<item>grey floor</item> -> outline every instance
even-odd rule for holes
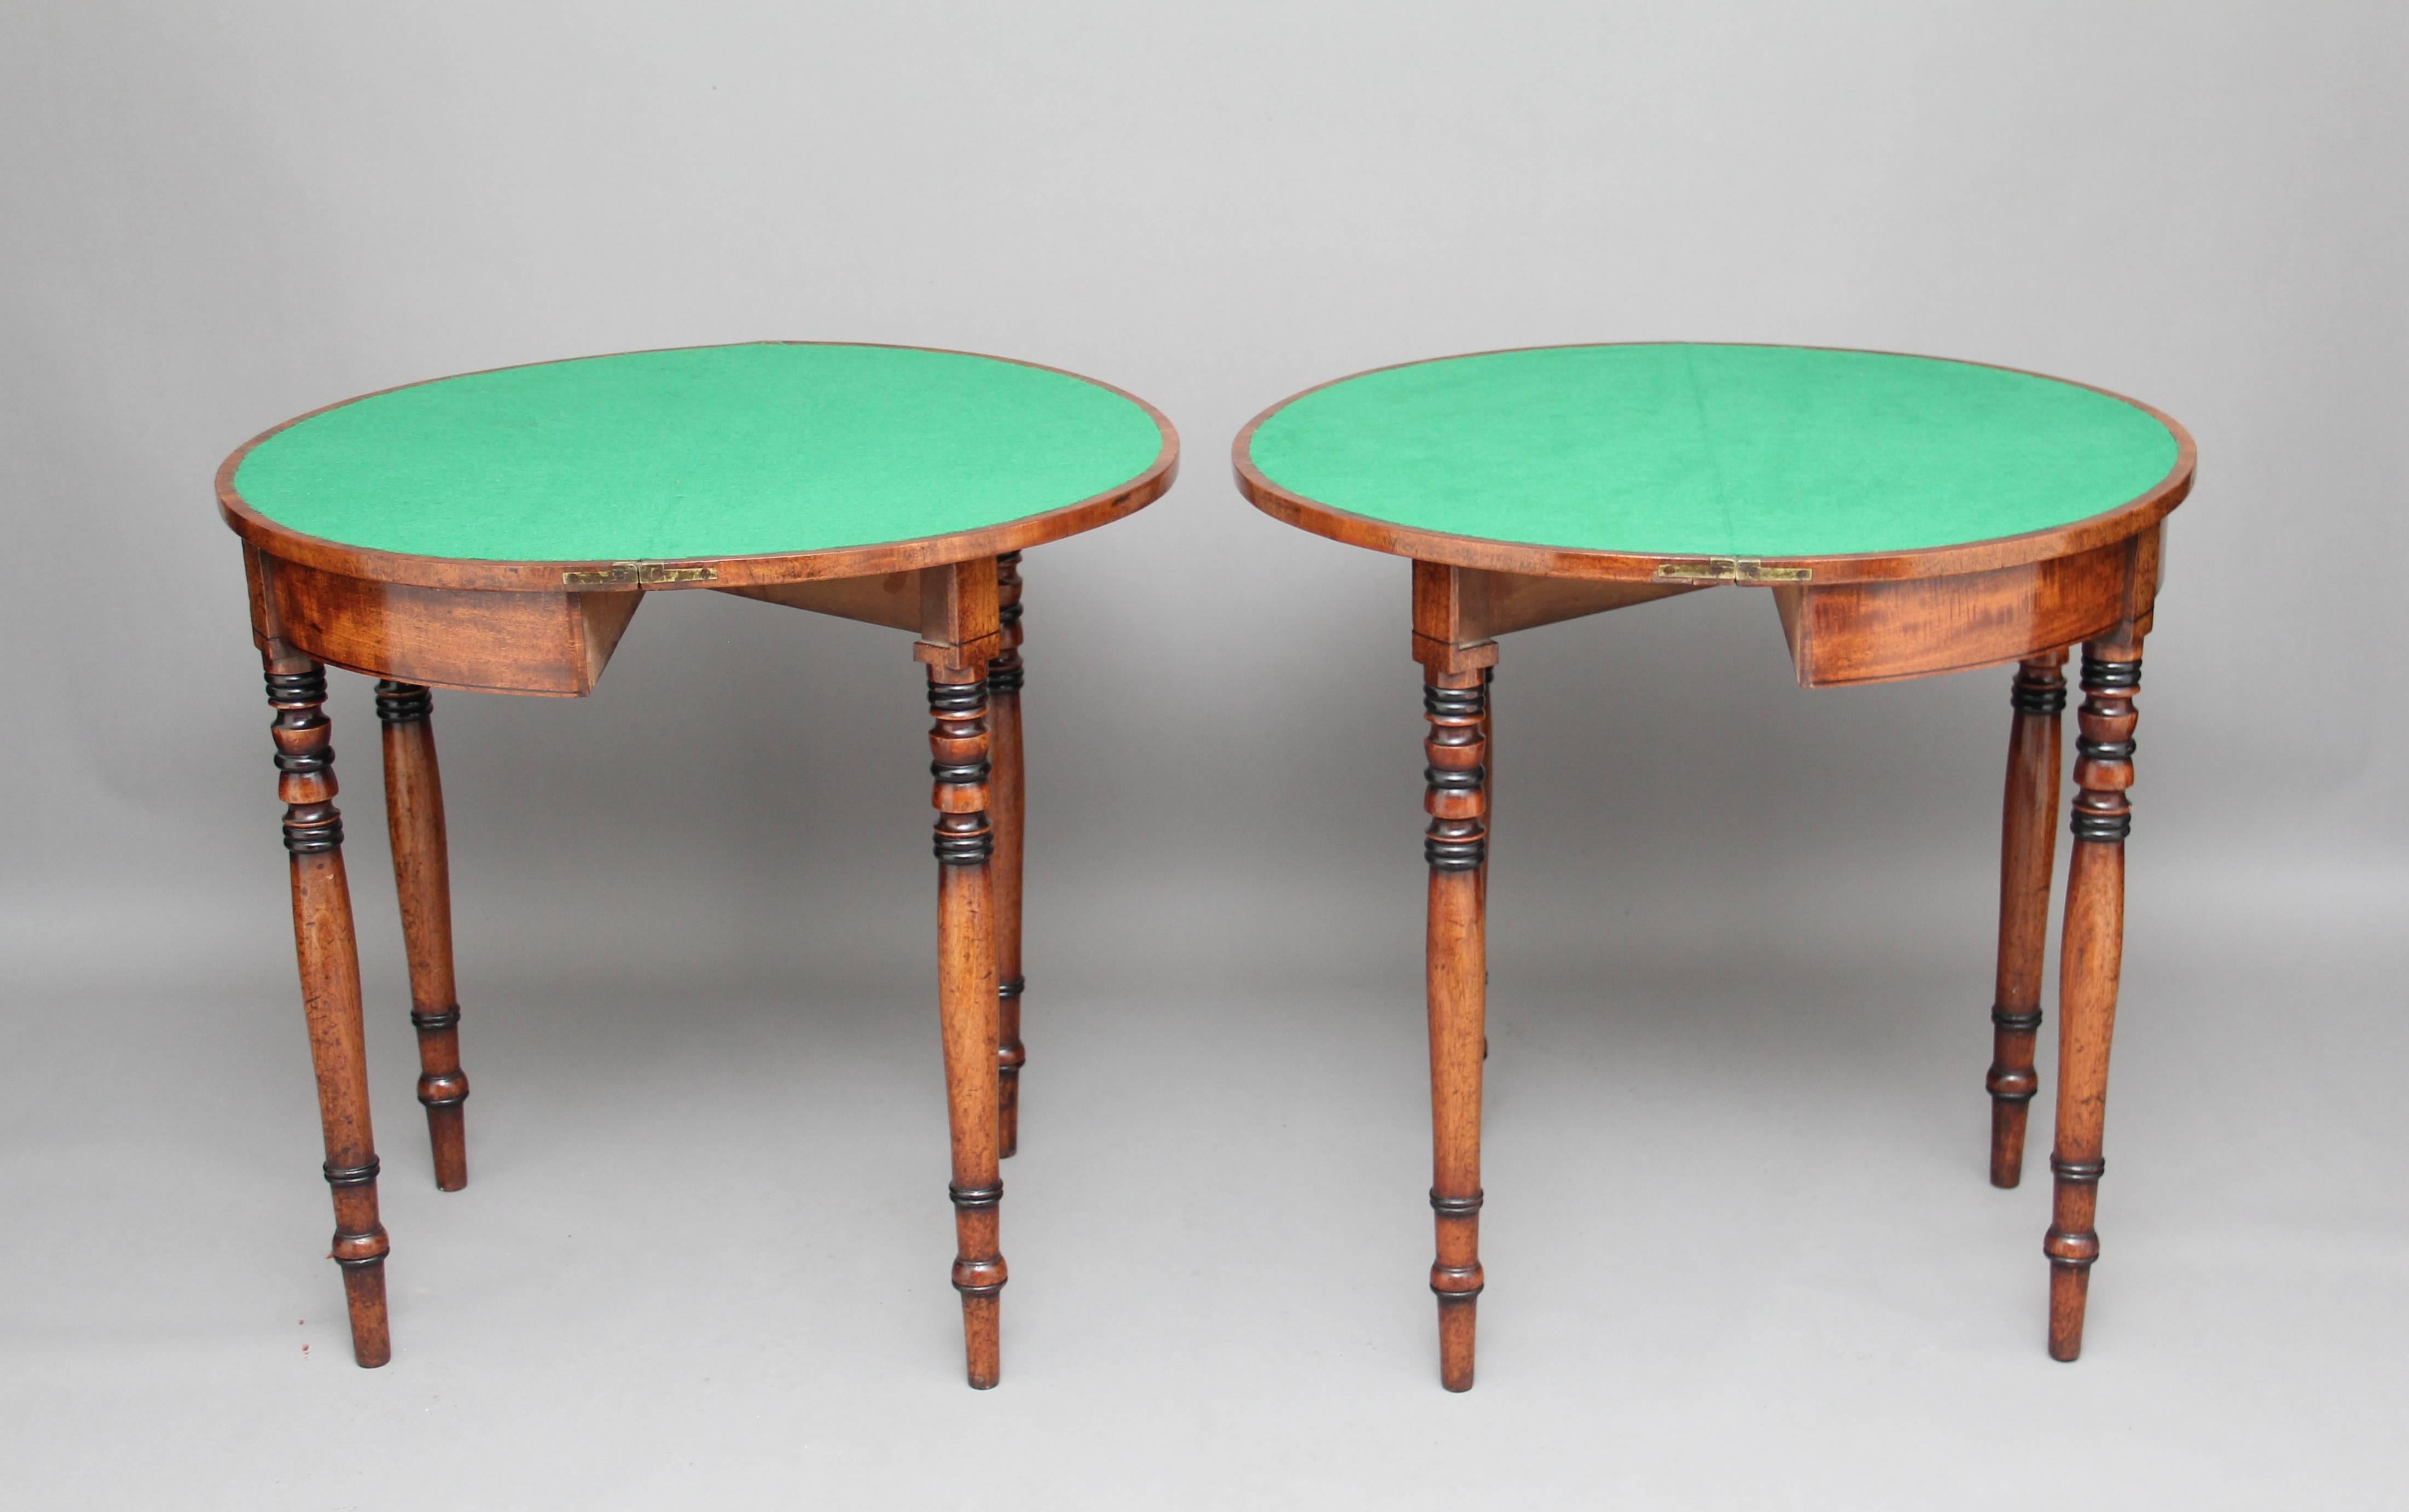
[[[377,846],[359,845],[397,1354],[376,1373],[349,1363],[300,1033],[259,893],[190,905],[152,945],[220,970],[145,978],[54,919],[34,957],[96,964],[26,986],[5,1066],[0,1395],[10,1505],[231,1506],[2025,1506],[2041,1493],[2102,1506],[2398,1506],[2409,1219],[2398,1176],[2397,1080],[2409,1050],[2376,880],[2259,885],[2294,914],[2221,917],[2217,879],[2140,866],[2087,1354],[2056,1366],[2041,1351],[2047,1181],[1999,1193],[1983,1179],[1986,901],[1964,875],[1819,888],[1774,868],[1731,883],[1709,929],[1644,893],[1604,907],[1499,870],[1479,1387],[1460,1399],[1435,1386],[1411,846],[1382,886],[1344,905],[1171,882],[1154,896],[1082,892],[1065,877],[1034,913],[1025,1152],[1007,1165],[1006,1381],[984,1395],[960,1385],[930,974],[906,930],[778,940],[773,910],[718,927],[756,940],[766,974],[653,945],[706,925],[605,903],[464,910],[473,1185],[456,1196],[431,1188]]]

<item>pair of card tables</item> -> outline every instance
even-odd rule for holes
[[[468,1177],[443,806],[430,717],[432,687],[565,697],[588,694],[647,593],[708,589],[910,631],[930,706],[941,1028],[969,1382],[999,1380],[1001,1159],[1015,1151],[1021,1045],[1021,553],[1125,516],[1170,488],[1179,444],[1162,414],[1121,391],[1050,368],[958,353],[868,345],[766,343],[622,354],[499,369],[388,390],[300,416],[238,449],[218,473],[220,511],[242,540],[254,636],[266,666],[301,986],[356,1361],[376,1367],[391,1358],[354,925],[345,874],[324,667],[376,677],[387,809],[436,1185],[456,1191]],[[1847,685],[2013,664],[1993,1023],[1991,1181],[2019,1182],[2039,1028],[2070,649],[2082,646],[2080,727],[2061,958],[2048,1350],[2071,1361],[2081,1348],[2119,964],[2136,691],[2160,571],[2163,521],[2191,486],[2194,444],[2170,417],[2105,391],[1994,367],[1893,354],[1786,347],[1648,344],[1541,348],[1405,364],[1314,388],[1258,415],[1233,444],[1238,490],[1261,510],[1305,530],[1412,559],[1412,649],[1424,672],[1428,1011],[1441,1382],[1471,1386],[1478,1295],[1491,677],[1506,633],[1719,586],[1769,592],[1802,685]]]

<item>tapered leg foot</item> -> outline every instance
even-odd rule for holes
[[[2048,1349],[2053,1360],[2070,1362],[2078,1359],[2082,1348],[2090,1270],[2100,1250],[2094,1224],[2098,1181],[2104,1171],[2104,1161],[2074,1162],[2052,1159],[2055,1181],[2053,1225],[2045,1239],[2044,1251],[2051,1260]]]
[[[2060,979],[2060,1061],[2053,1167],[2053,1221],[2042,1246],[2052,1264],[2049,1348],[2054,1360],[2075,1361],[2082,1349],[2089,1274],[2101,1248],[2095,1225],[2099,1186],[2106,1167],[2102,1154],[2105,1097],[2121,971],[2125,843],[2129,829],[2136,713],[2132,704],[2141,681],[2141,637],[2129,628],[2084,647],[2074,812]]]
[[[1000,1181],[983,1188],[951,1188],[949,1193],[957,1210],[958,1253],[952,1281],[960,1297],[964,1332],[967,1382],[975,1390],[989,1390],[1000,1382],[1000,1295],[1008,1276],[999,1247],[998,1224],[1002,1188]]]
[[[344,1277],[347,1308],[353,1344],[355,1364],[362,1368],[381,1368],[392,1360],[384,1274],[382,1260],[345,1269]]]
[[[429,1104],[426,1109],[435,1180],[439,1191],[459,1191],[468,1184],[463,1110],[458,1102],[451,1101],[447,1106],[440,1097],[431,1098],[422,1080],[421,1101]]]
[[[341,1269],[356,1365],[368,1369],[387,1364],[392,1357],[384,1267],[390,1243],[378,1218],[375,1183],[379,1168],[373,1158],[365,1168],[327,1168],[325,1174],[334,1191],[339,1224],[330,1253]],[[347,1188],[355,1188],[347,1200]]]
[[[997,1094],[998,1004],[991,864],[995,837],[987,809],[989,763],[987,691],[983,665],[930,667],[929,675],[939,871],[940,1013],[947,1087],[952,1164],[950,1196],[956,1211],[958,1251],[951,1277],[962,1300],[968,1381],[975,1389],[992,1388],[1000,1380],[1000,1294],[1009,1276],[1000,1248],[999,1102]]]
[[[330,1255],[341,1266],[356,1362],[363,1367],[382,1366],[392,1357],[383,1270],[390,1245],[379,1215],[376,1185],[379,1168],[370,1117],[354,923],[343,859],[330,724],[324,711],[326,690],[323,668],[308,658],[270,652],[267,676],[281,799],[286,804],[281,830],[289,857],[297,965],[322,1116],[325,1178],[331,1189],[337,1226]]]
[[[986,1236],[962,1247],[983,1249],[994,1258],[987,1261],[961,1260],[957,1263],[954,1283],[960,1296],[964,1333],[967,1383],[974,1390],[990,1390],[1001,1382],[1000,1321],[1000,1293],[1006,1278],[1004,1263],[995,1250],[992,1222]]]
[[[1438,1318],[1441,1377],[1443,1388],[1455,1393],[1469,1390],[1474,1384],[1478,1298],[1469,1296],[1458,1297],[1441,1294],[1438,1303]]]
[[[454,972],[447,842],[440,770],[431,724],[431,691],[424,686],[386,680],[377,684],[376,700],[382,734],[389,835],[412,992],[411,1020],[417,1034],[422,1067],[416,1095],[425,1107],[437,1187],[445,1191],[462,1190],[468,1183],[464,1112],[469,1087],[460,1061],[458,1032],[460,1017]]]
[[[2040,1010],[2060,774],[2060,718],[2066,700],[2063,649],[2024,661],[2012,685],[2013,723],[2007,770],[2002,831],[1998,945],[1994,1006],[1994,1057],[1984,1081],[1991,1099],[1990,1180],[1998,1188],[2012,1188],[2021,1184],[2029,1105],[2039,1087],[2033,1051],[2042,1017]]]
[[[1991,1123],[1990,1146],[1990,1183],[1997,1188],[2011,1189],[2020,1186],[2027,1130],[2029,1096],[2012,1099],[1994,1094]]]
[[[1021,1036],[1023,979],[1021,935],[1025,789],[1020,695],[1024,684],[1020,553],[998,556],[998,610],[1002,649],[988,666],[992,756],[989,803],[995,837],[992,862],[999,1003],[998,1094],[1001,1157],[1017,1154],[1021,1072],[1027,1058]]]
[[[2048,1350],[2052,1360],[2070,1363],[2080,1359],[2087,1297],[2089,1264],[2054,1264],[2051,1274]]]
[[[1000,1383],[1000,1318],[998,1298],[964,1298],[962,1303],[968,1365],[966,1382],[974,1390],[990,1390]]]
[[[1432,729],[1427,739],[1425,859],[1430,871],[1426,935],[1426,989],[1432,1075],[1435,1250],[1430,1283],[1438,1295],[1442,1384],[1450,1390],[1467,1390],[1473,1382],[1476,1302],[1484,1281],[1478,1252],[1480,1206],[1480,1108],[1485,1037],[1485,923],[1483,870],[1486,858],[1484,673],[1433,671],[1426,672],[1425,713]]]

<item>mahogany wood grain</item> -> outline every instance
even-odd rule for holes
[[[2060,721],[2066,699],[2064,648],[2024,660],[2012,684],[2012,725],[2003,805],[1998,939],[1994,1004],[1994,1057],[1984,1082],[1993,1103],[1989,1174],[1994,1186],[2009,1189],[2020,1185],[2029,1105],[2039,1087],[2033,1050],[2041,1021],[2041,998],[2053,871],[2061,761]]]
[[[437,1188],[456,1192],[468,1184],[463,1108],[470,1089],[460,1061],[458,1032],[460,1015],[454,969],[447,839],[440,778],[431,721],[432,693],[422,685],[384,679],[377,684],[376,701],[382,732],[388,831],[412,994],[411,1017],[422,1062],[416,1095],[426,1111]]]
[[[379,1216],[376,1184],[379,1168],[370,1115],[356,939],[343,857],[330,723],[323,710],[326,693],[324,670],[316,662],[276,649],[264,657],[281,802],[285,804],[282,829],[289,858],[296,956],[321,1113],[325,1152],[324,1174],[331,1189],[337,1227],[330,1253],[342,1271],[355,1361],[362,1367],[382,1366],[392,1358],[383,1266],[391,1246]]]
[[[2069,555],[1960,575],[1833,584],[1777,585],[1772,589],[1801,686],[1814,687],[1893,681],[2016,660],[2039,651],[2077,642],[2146,611],[2156,593],[2160,527],[2154,525],[2130,537]]]
[[[1020,554],[1015,551],[997,557],[1000,651],[988,667],[992,753],[990,804],[996,838],[992,862],[999,998],[998,1088],[1001,1156],[1008,1158],[1017,1153],[1019,1082],[1026,1057],[1021,1030],[1023,995],[1022,932],[1023,827],[1026,808],[1021,721],[1021,692],[1024,681]]]
[[[1002,647],[998,558],[988,555],[926,569],[919,573],[922,603],[920,634],[913,654],[917,660],[938,667],[985,666]]]
[[[1009,1276],[1000,1247],[1001,1179],[997,1087],[998,1006],[991,860],[995,839],[988,814],[989,742],[984,662],[975,658],[929,667],[936,857],[940,864],[939,925],[940,1009],[952,1148],[951,1199],[956,1208],[958,1251],[951,1278],[961,1298],[969,1385],[989,1389],[1000,1380],[1000,1294]]]
[[[1485,670],[1425,670],[1426,741],[1425,857],[1429,872],[1426,935],[1426,991],[1431,1055],[1435,1249],[1430,1282],[1438,1303],[1441,1382],[1449,1391],[1466,1391],[1474,1384],[1477,1302],[1485,1281],[1479,1255],[1482,1074],[1485,1052],[1486,968],[1482,871],[1486,857]]]
[[[1252,505],[1287,524],[1345,543],[1427,561],[1495,571],[1564,579],[1660,581],[1660,573],[1731,569],[1740,582],[1764,569],[1804,572],[1820,584],[1961,575],[2039,562],[2120,541],[2156,525],[2188,494],[2196,469],[2196,447],[2187,431],[2162,411],[2105,389],[2093,389],[2138,408],[2162,423],[2177,441],[2178,456],[2164,478],[2130,501],[2087,519],[2025,534],[1950,546],[1886,553],[1736,559],[1570,549],[1466,537],[1401,526],[1348,511],[1288,490],[1263,475],[1253,464],[1249,451],[1256,432],[1275,412],[1318,390],[1366,375],[1359,372],[1316,385],[1272,405],[1252,419],[1233,440],[1232,460],[1238,490]]]
[[[840,617],[918,631],[921,644],[914,655],[923,661],[940,665],[953,656],[957,648],[969,647],[987,658],[1000,655],[1003,642],[999,556],[985,556],[871,577],[717,588],[727,594]]]
[[[574,698],[590,692],[642,598],[640,590],[519,592],[437,589],[346,576],[255,552],[249,556],[260,583],[253,599],[272,602],[287,642],[321,661],[363,673],[426,685]]]
[[[2134,744],[2144,625],[2128,625],[2084,647],[2072,830],[2073,843],[2061,947],[2059,1068],[2053,1171],[2053,1220],[2043,1246],[2052,1265],[2048,1346],[2052,1358],[2068,1362],[2080,1357],[2090,1273],[2101,1247],[2095,1225],[2099,1184],[2103,1174],[2104,1103],[2121,972],[2126,838],[2129,831]]]
[[[906,540],[810,552],[652,561],[498,561],[425,556],[356,547],[296,531],[257,512],[234,487],[235,476],[251,451],[286,427],[390,388],[325,406],[266,430],[228,455],[217,472],[216,492],[221,514],[242,540],[274,557],[336,574],[384,583],[509,593],[555,593],[580,578],[614,577],[646,587],[733,587],[881,575],[1017,551],[1089,530],[1138,510],[1164,494],[1176,477],[1179,451],[1177,434],[1159,410],[1125,391],[1096,383],[1147,410],[1162,439],[1154,462],[1129,482],[1059,509],[981,529]],[[685,576],[663,582],[661,569]]]
[[[1495,724],[1495,669],[1493,665],[1483,669],[1483,699],[1480,733],[1483,750],[1483,791],[1486,802],[1485,827],[1487,831],[1478,875],[1479,899],[1485,917],[1490,864],[1494,849],[1494,825],[1497,800]],[[1487,1059],[1489,1046],[1484,1036],[1482,1058]]]
[[[1470,647],[1508,633],[1717,586],[1711,583],[1578,580],[1454,566],[1418,558],[1413,566],[1417,632],[1456,647]]]
[[[807,582],[723,587],[720,592],[843,618],[916,631],[921,626],[920,569],[878,575]]]

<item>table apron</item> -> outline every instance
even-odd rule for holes
[[[437,686],[570,698],[589,693],[644,595],[635,586],[589,591],[518,592],[435,588],[373,581],[310,567],[247,548],[254,632],[264,646],[271,641],[317,660],[371,676]]]
[[[2122,624],[2146,621],[2158,583],[2163,526],[2155,526],[2131,537],[2093,549],[2025,565],[1951,576],[1903,580],[1778,585],[1772,588],[1800,685],[1813,687],[1884,682],[2012,661],[2096,637]]]
[[[246,544],[254,634],[260,642],[367,675],[433,686],[571,698],[590,693],[643,597],[655,591],[720,590],[739,596],[917,632],[914,656],[938,666],[983,665],[1002,648],[996,556],[987,556],[899,572],[757,586],[678,579],[536,592],[434,587],[359,577],[272,555]]]

